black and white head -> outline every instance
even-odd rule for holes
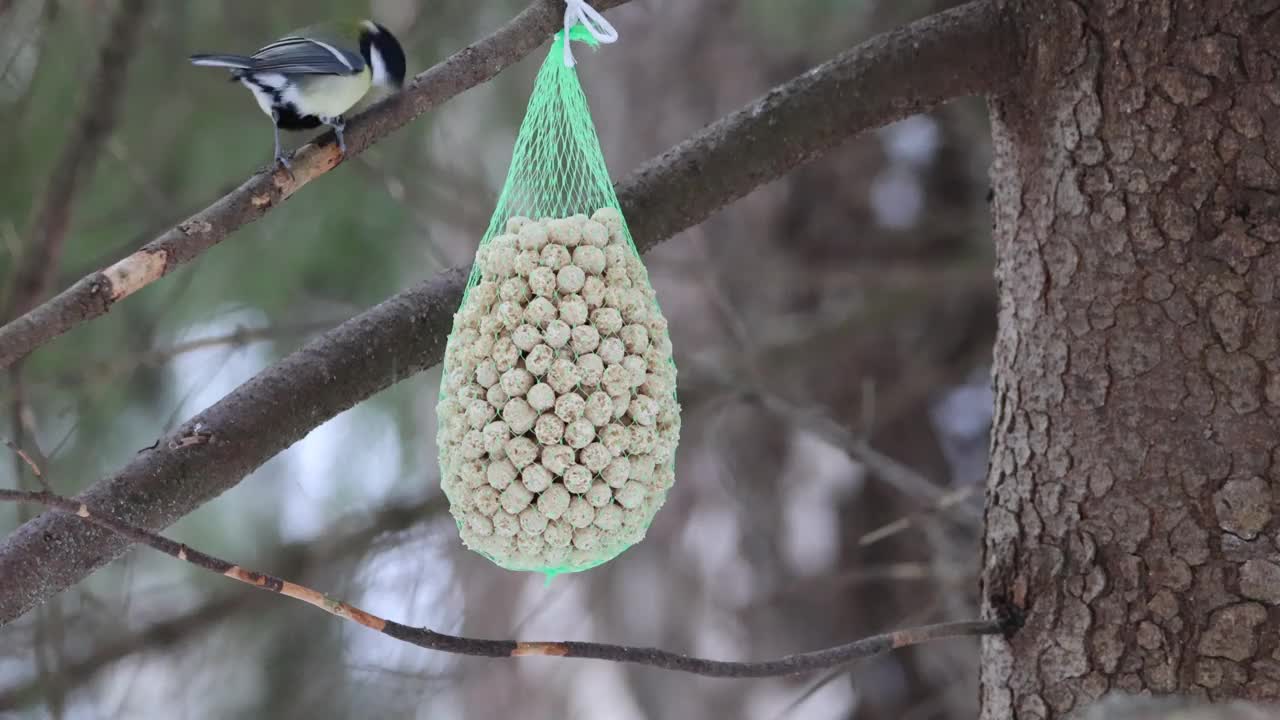
[[[398,90],[403,86],[406,70],[406,58],[400,43],[392,33],[383,26],[370,20],[364,20],[360,36],[360,52],[372,72],[372,80],[374,84]]]

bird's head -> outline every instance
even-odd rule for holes
[[[364,20],[360,26],[359,42],[361,55],[372,70],[374,84],[398,90],[403,87],[406,71],[406,56],[397,38],[383,26],[370,20]]]

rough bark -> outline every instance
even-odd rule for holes
[[[1019,94],[993,102],[997,277],[1001,299],[994,377],[997,398],[987,505],[983,595],[989,611],[1012,610],[1026,619],[1020,632],[983,643],[983,719],[1062,718],[1111,690],[1262,700],[1280,699],[1280,564],[1276,549],[1280,467],[1280,117],[1275,49],[1280,38],[1280,1],[1271,0],[1006,0],[1027,18],[1028,47]]]

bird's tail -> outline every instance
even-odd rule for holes
[[[246,56],[230,54],[196,54],[190,56],[190,62],[197,66],[220,67],[236,70],[243,70],[252,69],[255,60]]]

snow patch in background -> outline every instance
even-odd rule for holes
[[[876,132],[882,140],[883,147],[891,162],[911,165],[915,168],[922,168],[930,164],[941,143],[939,126],[930,116],[917,114],[882,128]]]
[[[725,494],[734,492],[734,477],[728,476],[721,482],[709,482],[698,488],[698,499],[692,502],[688,521],[683,528],[677,543],[682,561],[690,564],[695,572],[705,579],[708,592],[714,593],[714,601],[726,607],[742,607],[751,601],[753,592],[757,590],[752,571],[739,550],[743,540],[742,514],[738,502]],[[687,467],[679,472],[686,478],[714,478],[724,473],[722,463],[715,452],[705,447],[688,450]]]
[[[365,509],[372,511],[385,504],[402,477],[403,451],[394,419],[385,413],[366,406],[358,406],[339,415],[323,424],[281,455],[283,467],[276,471],[286,479],[280,485],[280,530],[283,540],[290,542],[318,538],[333,521],[335,510],[350,512]]]
[[[991,386],[989,367],[980,367],[964,383],[956,386],[939,398],[930,408],[930,416],[935,428],[940,448],[951,470],[951,483],[960,486],[983,482],[986,476],[989,450],[989,433],[993,418],[994,396]]]
[[[857,700],[851,681],[842,677],[827,683],[797,704],[797,700],[812,683],[819,681],[820,675],[804,675],[801,683],[781,681],[759,682],[747,686],[746,691],[751,699],[744,705],[751,711],[750,720],[842,720],[856,716]]]
[[[781,552],[792,572],[802,576],[814,576],[835,566],[840,547],[838,508],[844,498],[856,491],[861,482],[861,468],[845,451],[813,433],[797,429],[792,435],[787,463],[782,484],[787,490],[787,502],[783,509],[783,530],[781,538]]]
[[[870,188],[871,204],[876,223],[882,227],[901,230],[913,227],[916,223],[924,206],[924,197],[922,187],[913,172],[891,166],[878,174],[873,181]]]
[[[462,613],[452,585],[455,581],[454,566],[448,555],[448,548],[435,541],[411,536],[385,547],[365,560],[353,585],[360,588],[359,598],[352,600],[369,612],[413,627],[426,627],[438,632],[457,634],[462,628]],[[343,623],[346,661],[351,665],[380,667],[430,677],[442,676],[459,662],[458,656],[424,650],[376,633],[353,623]]]
[[[917,224],[926,201],[919,174],[931,163],[940,143],[940,133],[936,121],[924,115],[915,115],[876,131],[888,161],[871,183],[870,192],[871,207],[877,224],[888,229],[905,230]]]
[[[213,405],[269,364],[270,357],[266,349],[266,342],[252,342],[241,345],[214,346],[182,353],[173,358],[168,367],[172,378],[171,387],[175,388],[181,399],[174,417],[184,420]],[[256,309],[237,306],[234,310],[216,311],[214,319],[204,322],[195,322],[185,327],[171,338],[157,344],[162,347],[207,338],[230,335],[240,328],[256,328],[268,325],[270,320],[266,314]]]

